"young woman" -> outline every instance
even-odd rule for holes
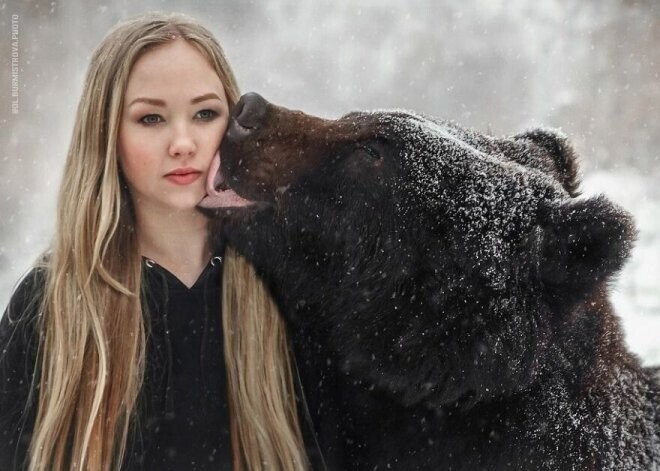
[[[103,39],[91,58],[77,114],[58,201],[57,227],[51,247],[19,285],[0,323],[0,468],[100,470],[120,469],[307,469],[309,463],[301,430],[286,334],[274,305],[248,265],[232,253],[211,249],[207,236],[207,219],[194,208],[205,195],[206,174],[227,126],[229,110],[239,97],[238,85],[218,43],[206,28],[180,15],[147,14],[119,24]],[[221,292],[226,302],[221,310]]]

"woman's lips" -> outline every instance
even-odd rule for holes
[[[203,173],[197,170],[185,172],[177,171],[168,174],[164,177],[171,182],[178,185],[187,185],[197,180]]]

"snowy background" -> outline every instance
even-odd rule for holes
[[[561,128],[569,136],[581,157],[584,194],[604,193],[634,214],[640,231],[634,254],[616,283],[613,300],[622,318],[629,346],[642,357],[645,364],[660,363],[660,90],[660,3],[656,0],[454,0],[413,0],[219,1],[116,1],[109,3],[88,1],[12,0],[0,5],[0,310],[5,306],[17,281],[47,244],[54,228],[55,197],[89,57],[94,47],[117,21],[148,10],[181,11],[200,20],[219,37],[243,91],[257,91],[273,102],[332,118],[354,109],[397,107],[455,120],[495,135],[511,134],[538,124]],[[12,114],[12,15],[19,15],[13,32],[18,34],[18,114]]]

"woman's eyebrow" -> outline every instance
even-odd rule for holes
[[[142,97],[138,97],[132,101],[128,106],[132,106],[134,104],[139,102],[149,104],[151,105],[164,107],[167,104],[164,100],[152,98]],[[195,104],[209,99],[216,99],[222,101],[219,96],[215,93],[211,92],[194,98],[191,100],[191,104]]]
[[[195,104],[208,99],[212,99],[214,98],[220,100],[221,100],[219,96],[215,93],[211,92],[197,97],[191,100],[191,104]]]

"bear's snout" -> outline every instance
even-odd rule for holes
[[[273,203],[282,200],[285,189],[304,181],[305,177],[320,166],[320,162],[326,154],[327,138],[337,135],[336,121],[323,119],[274,105],[257,93],[251,92],[243,95],[232,109],[227,130],[220,147],[220,171],[226,186],[248,200]],[[214,176],[210,186],[214,185],[216,177]],[[351,126],[344,126],[351,130]]]
[[[262,127],[265,116],[268,103],[262,96],[254,92],[250,92],[241,97],[231,112],[230,121],[226,138],[233,140],[241,140],[249,137],[256,131]]]

